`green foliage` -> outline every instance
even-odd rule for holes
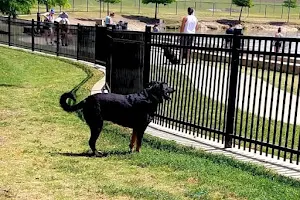
[[[71,6],[69,2],[69,0],[38,0],[39,3],[42,4],[46,5],[47,12],[49,8],[49,7],[53,7],[58,6],[65,8],[69,8]]]
[[[18,13],[22,13],[26,14],[30,13],[30,9],[31,9],[35,2],[35,0],[0,0],[0,12],[3,12],[1,13],[11,15],[15,17],[17,14]]]
[[[241,21],[241,17],[242,13],[244,7],[249,7],[249,8],[253,6],[253,4],[252,0],[232,0],[232,3],[236,5],[241,7],[239,18],[239,22]]]
[[[107,3],[116,4],[114,3],[118,3],[122,0],[101,0],[102,2]],[[98,1],[99,3],[99,0]]]
[[[238,6],[243,7],[249,7],[249,8],[253,6],[253,4],[252,0],[232,0],[232,3]]]
[[[142,0],[142,3],[145,4],[153,3],[156,4],[155,9],[155,19],[157,19],[157,16],[158,4],[165,4],[163,5],[169,4],[176,1],[177,0]]]
[[[286,0],[283,2],[283,6],[289,8],[296,8],[297,6],[297,0]]]
[[[70,8],[71,6],[69,2],[69,0],[56,0],[56,4],[61,7],[66,8]]]
[[[162,4],[169,4],[176,1],[177,0],[142,0],[142,3],[145,4],[153,3]]]

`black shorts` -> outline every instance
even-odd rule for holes
[[[281,47],[281,41],[276,41],[274,45],[274,46],[278,48]]]
[[[182,36],[180,40],[180,45],[182,46],[186,46],[181,50],[183,50],[182,55],[183,58],[187,58],[188,50],[190,49],[187,47],[192,46],[194,37],[192,36]]]
[[[182,36],[181,39],[181,46],[192,46],[193,40],[193,36]]]

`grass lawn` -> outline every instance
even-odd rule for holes
[[[240,7],[231,4],[231,0],[221,0],[217,1],[213,0],[186,0],[188,1],[181,0],[167,5],[159,4],[158,17],[164,19],[168,18],[172,19],[175,15],[180,16],[179,19],[186,14],[187,7],[191,7],[195,8],[197,16],[201,19],[207,17],[214,17],[221,18],[221,17],[238,19]],[[245,8],[243,12],[243,19],[247,18],[249,19],[258,18],[262,19],[266,18],[287,21],[288,13],[288,8],[282,6],[282,1],[266,0],[258,1],[254,1],[254,6],[249,9]],[[110,4],[109,9],[119,14],[126,14],[141,15],[149,17],[154,17],[155,4],[143,4],[141,0],[121,0],[121,3]],[[81,13],[88,12],[94,12],[96,13],[94,17],[98,17],[100,8],[99,1],[93,0],[69,0],[70,7],[62,10],[81,12]],[[299,8],[291,8],[290,20],[297,21],[299,18]],[[105,16],[107,5],[102,3],[102,17]],[[36,13],[38,9],[36,5],[32,10],[32,13]],[[45,6],[41,5],[40,8],[42,12],[45,10]],[[57,6],[54,10],[58,11],[61,9]],[[230,14],[230,7],[232,11]],[[89,15],[92,17],[93,13]]]
[[[130,135],[130,130],[105,122],[102,138],[97,143],[98,149],[108,153],[108,157],[92,158],[85,155],[88,149],[87,141],[89,136],[88,127],[74,114],[68,114],[59,107],[58,101],[61,94],[72,89],[88,76],[87,70],[94,75],[78,90],[78,96],[80,100],[88,95],[93,84],[103,75],[96,70],[77,65],[69,61],[32,54],[26,52],[0,47],[0,120],[0,162],[1,166],[0,177],[0,199],[148,199],[281,199],[298,200],[300,196],[300,182],[279,176],[265,170],[261,167],[242,163],[220,155],[213,155],[148,136],[144,138],[142,153],[127,154]]]

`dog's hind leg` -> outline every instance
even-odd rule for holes
[[[142,129],[140,129],[140,130],[136,132],[137,141],[136,144],[136,151],[139,152],[140,152],[141,147],[142,143],[142,139],[143,139],[144,132],[146,128]]]
[[[133,152],[134,145],[136,142],[137,137],[137,133],[134,129],[131,137],[131,140],[129,146],[131,152]]]
[[[92,126],[90,126],[91,134],[89,141],[89,145],[93,153],[93,155],[97,156],[101,156],[102,153],[97,151],[96,146],[96,142],[102,130],[103,125],[103,121],[100,122],[96,124],[98,125]]]

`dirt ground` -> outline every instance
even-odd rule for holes
[[[129,30],[140,31],[144,31],[147,24],[147,23],[140,21],[137,17],[137,19],[130,18],[128,17],[124,17],[120,15],[115,15],[114,19],[113,19],[115,23],[120,22],[118,21],[123,21],[128,22],[128,28]],[[93,26],[97,23],[96,22],[100,21],[100,18],[72,18],[70,15],[69,17],[70,23],[73,24],[77,24],[79,23],[83,25]],[[102,19],[104,19],[103,17]]]
[[[241,23],[245,30],[249,33],[253,32],[254,35],[256,31],[262,32],[264,31],[269,32],[276,32],[278,27],[282,27],[283,32],[297,32],[300,28],[300,24],[282,22],[262,21],[259,20],[255,21],[244,21]],[[128,22],[128,29],[135,31],[144,31],[147,24],[152,25],[155,23],[154,19],[141,16],[127,15],[115,15],[114,22],[124,21]],[[236,25],[238,24],[237,20],[219,19],[199,19],[200,28],[199,32],[203,33],[208,32],[222,32],[226,28],[229,23]],[[73,25],[79,23],[83,25],[87,25],[94,26],[96,22],[100,20],[100,18],[82,18],[74,17],[70,16],[70,21]],[[172,19],[172,22],[169,23],[169,19],[165,20],[165,24],[167,28],[170,28],[175,31],[179,31],[178,30],[180,22],[180,17],[176,20]]]

